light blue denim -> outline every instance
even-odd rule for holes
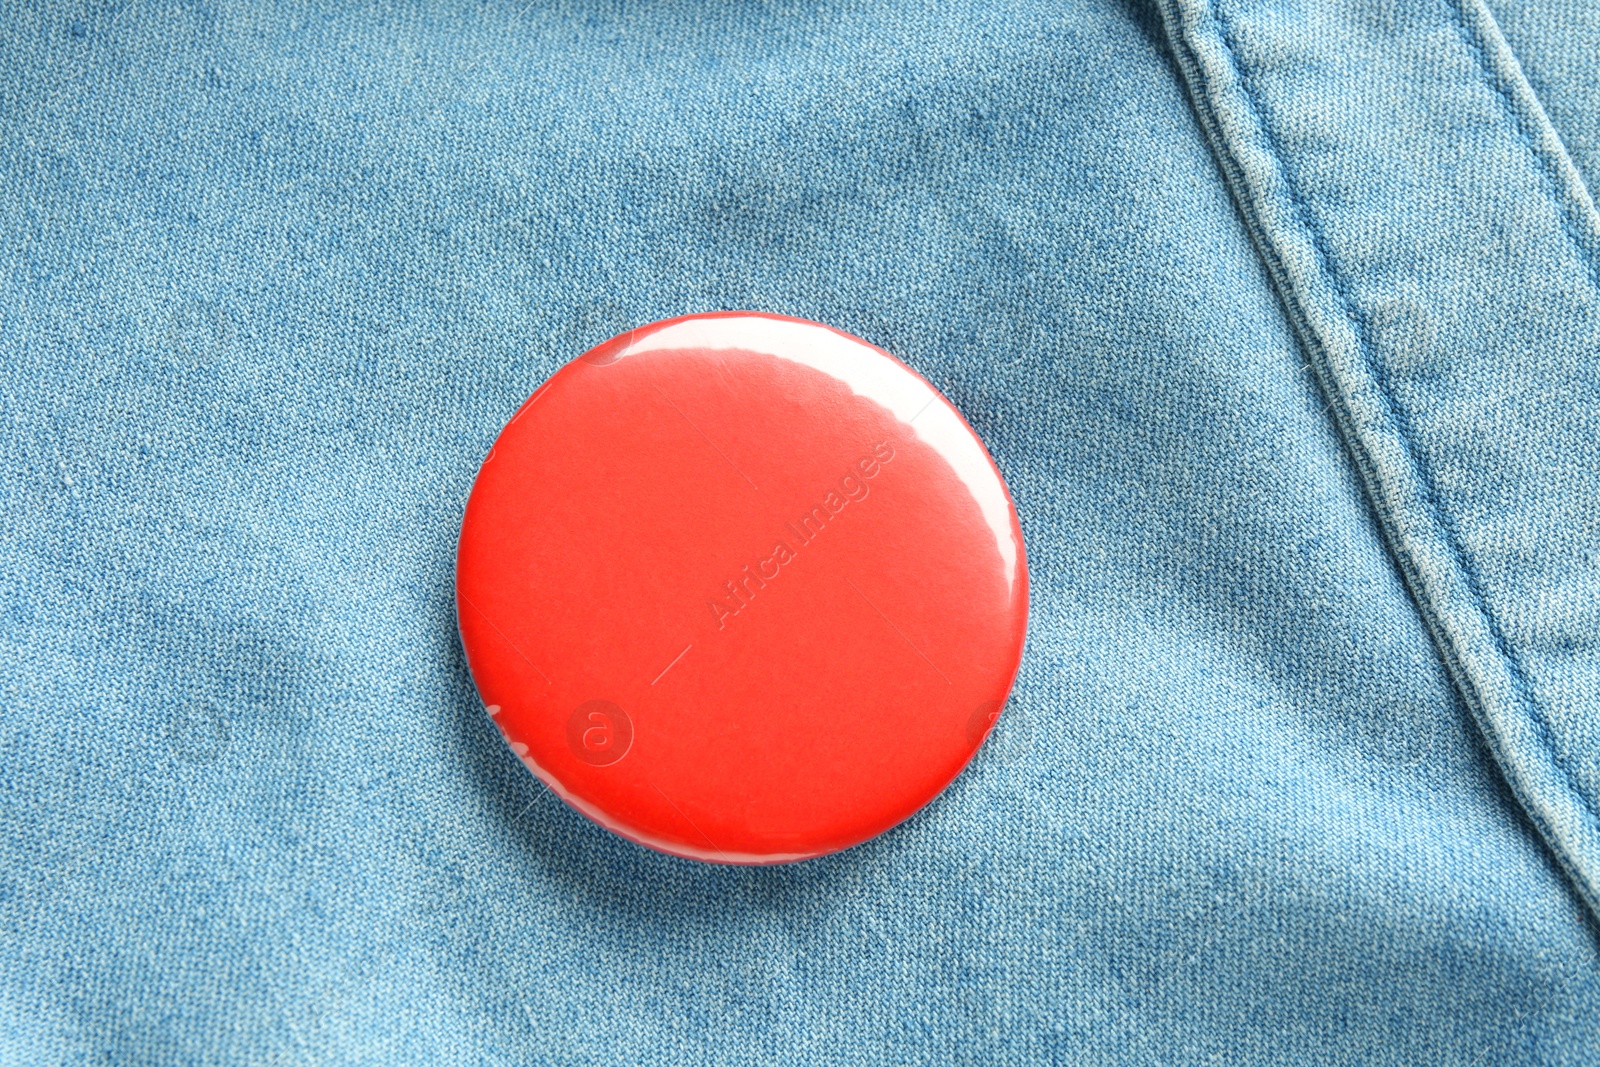
[[[1600,1050],[1600,227],[1585,184],[1600,164],[1591,21],[1546,0],[1504,0],[1505,35],[1480,0],[955,0],[939,4],[702,0],[261,5],[135,0],[47,7],[0,2],[0,1062],[22,1064],[1596,1064]],[[1033,588],[1029,642],[1014,695],[984,751],[947,792],[901,828],[838,856],[777,868],[721,868],[649,853],[586,822],[525,772],[482,711],[462,661],[452,609],[454,543],[471,478],[501,424],[557,366],[629,325],[723,307],[815,318],[882,344],[924,373],[970,418],[1010,482],[1027,540]]]

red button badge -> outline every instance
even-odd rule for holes
[[[467,503],[457,558],[458,618],[470,669],[489,712],[525,764],[566,802],[617,834],[667,853],[723,863],[771,863],[809,858],[849,847],[894,826],[926,804],[960,772],[992,727],[1018,669],[1026,626],[1027,574],[1017,516],[999,472],[973,431],[936,389],[901,362],[857,338],[811,322],[761,314],[725,313],[663,321],[616,337],[562,368],[517,411],[490,450]]]

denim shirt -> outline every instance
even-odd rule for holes
[[[0,1050],[2,1063],[521,1064],[1579,1064],[1600,1061],[1600,230],[1589,190],[1600,177],[1600,19],[1550,0],[959,0],[938,4],[593,0],[392,4],[0,3]],[[643,850],[588,823],[527,774],[486,717],[462,661],[451,601],[455,539],[470,482],[499,426],[556,367],[616,332],[669,316],[730,307],[822,320],[884,346],[941,387],[983,437],[1015,496],[1031,563],[1032,610],[1022,672],[993,736],[951,788],[902,827],[825,859],[759,869],[700,864]]]

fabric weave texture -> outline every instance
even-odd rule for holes
[[[1076,0],[409,3],[0,3],[0,1062],[23,1064],[1585,1064],[1600,1061],[1600,595],[1600,452],[1593,57],[1581,12],[1540,0]],[[881,344],[941,387],[982,436],[1009,483],[1027,540],[1033,613],[1019,683],[988,744],[952,787],[910,822],[854,850],[793,866],[730,869],[657,855],[611,836],[565,807],[522,768],[484,715],[462,661],[452,604],[454,541],[470,483],[497,429],[554,369],[615,332],[674,315],[737,307],[819,320]]]

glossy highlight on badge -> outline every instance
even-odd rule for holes
[[[527,767],[579,812],[632,841],[679,856],[724,863],[771,863],[803,859],[847,848],[898,824],[932,800],[966,765],[999,714],[1020,663],[1027,618],[1027,567],[1016,513],[1000,474],[971,427],[933,387],[903,363],[866,342],[817,323],[757,313],[717,313],[670,320],[630,331],[567,363],[517,411],[489,450],[467,503],[456,561],[458,618],[470,671],[495,722]]]

